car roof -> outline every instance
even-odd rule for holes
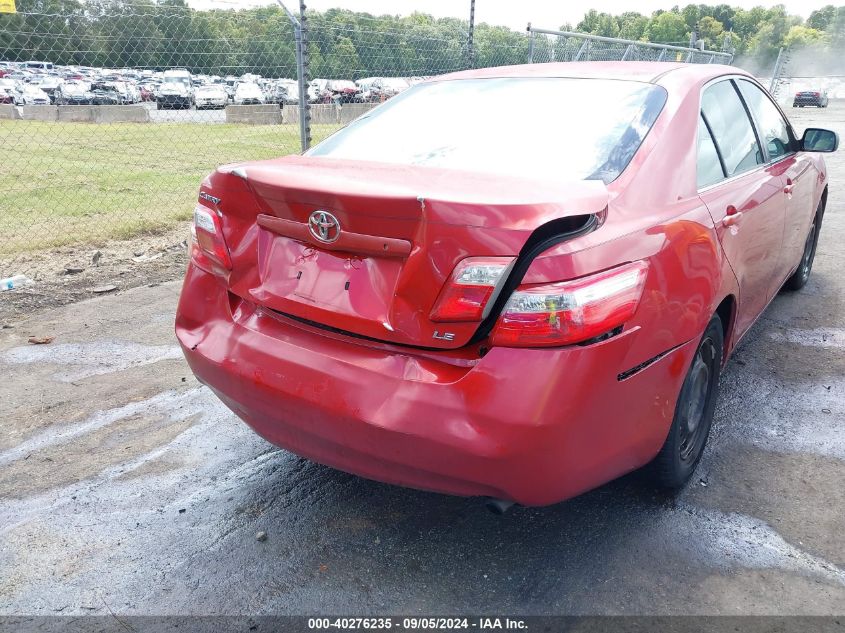
[[[597,78],[639,81],[660,84],[665,77],[671,76],[673,83],[701,84],[713,78],[727,74],[749,75],[737,67],[715,64],[699,64],[672,62],[598,61],[596,62],[560,62],[529,64],[497,67],[456,72],[436,77],[432,81],[448,79],[497,78],[513,77],[518,78],[535,77],[558,78]]]

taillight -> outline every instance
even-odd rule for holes
[[[192,227],[192,244],[191,255],[194,263],[204,270],[217,274],[231,270],[231,259],[223,236],[221,222],[217,213],[198,203],[194,210],[194,215]]]
[[[437,322],[481,321],[485,314],[485,310],[494,294],[506,277],[506,273],[514,261],[513,257],[469,257],[458,263],[441,292],[430,315],[431,320]]]
[[[518,288],[509,299],[492,333],[493,345],[517,347],[541,347],[566,345],[586,341],[615,330],[631,318],[637,309],[645,283],[648,267],[645,261],[631,263],[600,273],[569,281]]]

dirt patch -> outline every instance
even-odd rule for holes
[[[23,274],[34,282],[12,290],[0,291],[0,326],[8,327],[43,309],[56,307],[96,296],[95,289],[104,294],[117,292],[138,286],[158,284],[182,277],[188,260],[186,239],[189,232],[186,224],[159,234],[140,236],[132,240],[107,242],[99,246],[81,247],[65,247],[44,251],[16,255],[12,258],[0,259],[0,278]]]

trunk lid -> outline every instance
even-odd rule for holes
[[[536,228],[554,219],[596,214],[607,208],[608,192],[599,181],[555,183],[510,178],[506,176],[411,166],[295,156],[280,159],[223,167],[203,183],[201,198],[214,200],[222,215],[223,230],[234,265],[228,281],[231,292],[268,309],[333,329],[386,342],[434,348],[456,348],[468,344],[480,323],[433,323],[428,317],[443,287],[458,262],[467,257],[517,257]]]

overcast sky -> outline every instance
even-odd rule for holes
[[[514,29],[524,29],[529,21],[536,27],[555,29],[568,22],[575,26],[588,8],[617,14],[631,9],[648,15],[656,9],[668,10],[674,3],[683,6],[690,2],[671,0],[590,0],[586,2],[555,0],[476,0],[476,21],[508,26]],[[329,8],[340,7],[357,11],[365,11],[376,15],[387,14],[407,15],[415,11],[422,11],[438,17],[450,16],[468,19],[470,0],[306,0],[307,8],[323,11]],[[195,8],[232,8],[271,4],[276,0],[187,0]],[[806,18],[813,10],[829,4],[831,0],[785,0],[779,4],[784,4],[789,12]],[[724,0],[728,5],[748,8],[759,5],[770,6],[779,3],[751,0]],[[298,11],[298,0],[285,0],[287,7],[293,11]],[[720,3],[713,0],[712,4]]]

